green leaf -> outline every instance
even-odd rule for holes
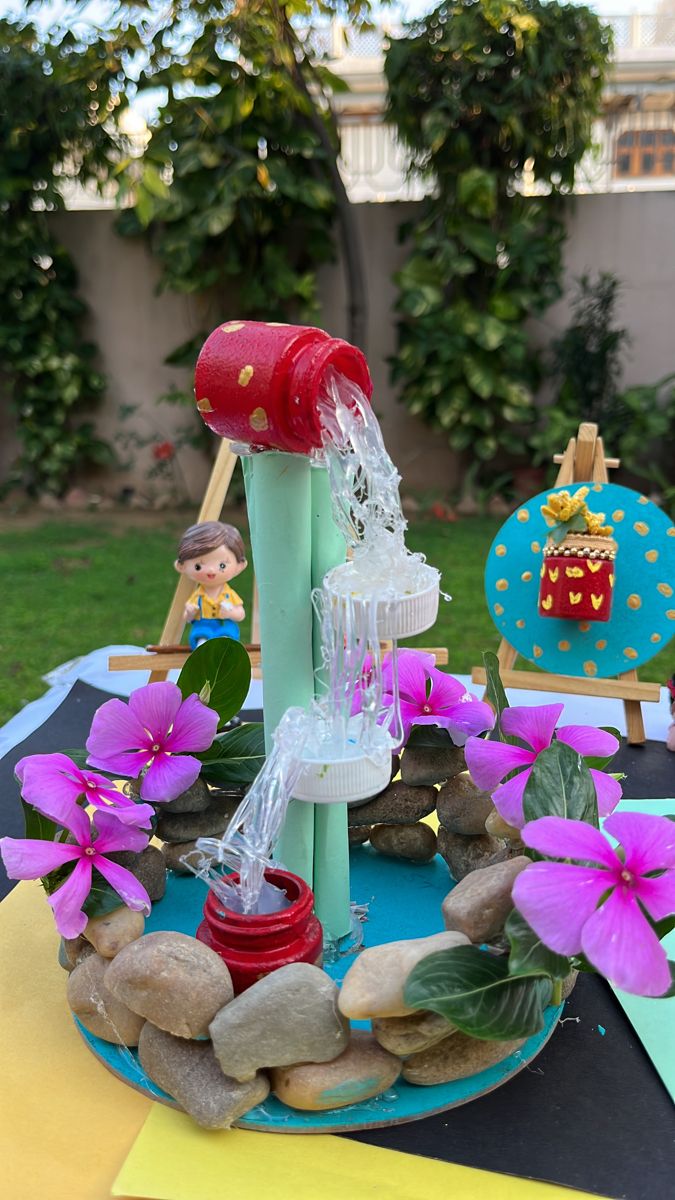
[[[92,873],[92,886],[88,896],[81,908],[89,918],[102,916],[124,906],[124,902],[120,896],[95,869]]]
[[[489,740],[498,740],[507,741],[513,744],[516,740],[505,736],[501,730],[501,716],[503,711],[510,706],[501,680],[499,660],[494,652],[486,651],[482,654],[486,675],[486,699],[496,714],[496,724],[488,736]]]
[[[212,751],[218,750],[218,757],[213,757],[210,751],[208,760],[202,766],[201,775],[207,782],[221,787],[246,785],[254,781],[265,761],[264,728],[261,723],[249,723],[224,733],[213,744]]]
[[[21,802],[24,818],[25,838],[52,841],[57,840],[58,825],[40,813],[29,804],[21,797]]]
[[[184,698],[195,693],[198,697],[206,685],[210,688],[209,707],[218,711],[220,728],[240,711],[249,689],[251,676],[250,660],[244,647],[239,642],[227,637],[221,637],[205,642],[191,653],[181,671],[177,682]]]
[[[509,974],[513,976],[540,974],[556,979],[563,979],[569,974],[570,968],[569,959],[554,952],[545,945],[519,912],[515,908],[509,916],[505,925],[505,931],[511,946],[509,958]]]
[[[584,756],[584,762],[589,769],[604,770],[611,762],[616,755],[612,754],[604,757]],[[622,736],[619,730],[615,727],[598,727],[602,730],[613,735],[621,745]]]
[[[538,754],[525,788],[523,805],[526,822],[545,816],[553,815],[571,819],[585,821],[597,828],[599,824],[596,794],[592,778],[587,767],[579,755],[571,746],[556,741]]]
[[[506,957],[496,957],[474,946],[459,946],[427,957],[414,968],[405,985],[403,1002],[410,1007],[431,1010],[440,1014],[466,1034],[485,1040],[506,1040],[530,1036],[543,1028],[545,1006],[549,1003],[552,992],[551,979],[537,975],[510,976]]]

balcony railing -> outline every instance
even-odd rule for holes
[[[631,57],[639,57],[633,52],[648,51],[646,57],[653,58],[655,52],[661,50],[675,52],[675,14],[662,14],[654,12],[601,16],[602,23],[613,29],[615,54],[620,58],[623,52],[631,52]],[[356,30],[335,21],[331,25],[313,32],[311,38],[316,55],[334,60],[348,59],[367,60],[381,59],[386,39],[403,35],[403,27],[399,25],[384,25],[368,30]]]

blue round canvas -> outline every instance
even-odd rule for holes
[[[553,1032],[563,1008],[556,1006],[546,1010],[544,1028],[504,1061],[469,1078],[434,1086],[414,1086],[401,1079],[386,1093],[365,1102],[322,1112],[303,1112],[289,1108],[272,1095],[236,1122],[238,1128],[287,1133],[337,1133],[412,1121],[467,1102],[495,1089],[525,1067],[540,1051]],[[445,862],[439,856],[430,864],[405,863],[384,857],[366,846],[351,851],[351,896],[356,903],[367,907],[363,944],[367,946],[432,934],[441,930],[441,903],[452,885]],[[201,880],[169,873],[165,897],[153,906],[145,931],[174,930],[194,936],[201,917],[207,890]],[[99,1059],[125,1082],[154,1099],[173,1105],[174,1101],[148,1078],[140,1065],[136,1051],[109,1043],[90,1033],[76,1020],[79,1032]],[[324,969],[339,982],[355,959],[348,953]],[[369,1022],[352,1022],[354,1028],[369,1028]]]
[[[612,613],[609,622],[576,621],[543,616],[537,611],[543,548],[549,531],[540,509],[551,492],[576,491],[579,483],[539,494],[518,508],[503,525],[490,548],[485,571],[485,593],[490,614],[499,632],[522,656],[547,671],[572,676],[611,677],[642,665],[667,645],[675,631],[675,528],[665,513],[640,493],[613,483],[589,484],[588,507],[594,512],[602,512],[614,529],[613,536],[618,545]]]

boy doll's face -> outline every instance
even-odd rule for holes
[[[215,588],[228,582],[240,574],[247,567],[247,561],[239,562],[234,552],[224,545],[220,545],[217,549],[211,550],[194,559],[189,559],[181,563],[175,562],[176,569],[196,584],[201,584],[208,588]]]

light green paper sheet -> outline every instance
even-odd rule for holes
[[[652,999],[631,995],[615,988],[614,992],[673,1101],[675,1102],[675,997],[666,1000]],[[662,815],[675,814],[675,800],[661,799],[641,800],[627,799],[620,802],[617,811],[632,811]],[[662,941],[670,959],[675,959],[675,929]]]

